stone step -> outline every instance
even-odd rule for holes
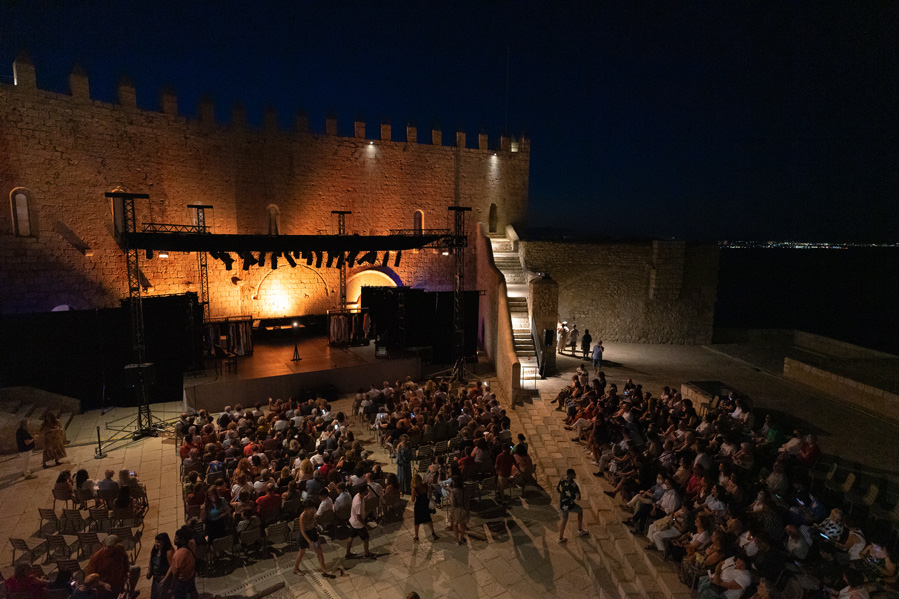
[[[500,252],[513,252],[513,245],[511,240],[503,239],[496,239],[491,241],[492,246],[495,253]]]
[[[43,418],[44,414],[50,410],[45,406],[35,406],[31,413],[29,414],[29,418],[34,419],[39,419]]]
[[[58,419],[62,424],[64,428],[68,428],[73,419],[75,414],[70,412],[58,413],[58,411],[54,411]]]
[[[21,405],[21,401],[15,400],[6,401],[0,402],[0,412],[15,414]]]
[[[19,407],[14,414],[15,419],[17,420],[28,417],[34,408],[34,404],[24,404]]]

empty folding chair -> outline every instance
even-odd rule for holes
[[[876,500],[879,493],[879,485],[871,483],[865,491],[851,491],[845,495],[844,505],[848,504],[850,515],[854,508],[858,507],[864,510],[869,510]]]
[[[38,508],[40,516],[40,522],[39,526],[42,530],[45,520],[50,523],[53,523],[56,531],[59,531],[61,526],[61,522],[54,509],[48,508]]]
[[[48,547],[47,557],[45,563],[52,561],[69,560],[76,549],[78,544],[77,539],[73,541],[69,541],[63,534],[52,534],[46,536]]]
[[[322,533],[325,533],[333,539],[335,535],[337,522],[334,510],[327,510],[321,516],[317,518],[317,526]]]
[[[838,466],[837,461],[831,458],[821,458],[815,465],[815,466],[809,474],[810,485],[809,488],[811,490],[816,486],[825,484],[831,481],[837,472]]]
[[[101,501],[105,507],[110,510],[114,509],[116,501],[118,497],[118,490],[114,489],[98,489],[97,494],[98,507]]]
[[[87,524],[80,510],[74,509],[63,509],[62,532],[64,533],[69,532],[76,534],[85,529]]]
[[[889,502],[872,506],[869,511],[868,520],[872,520],[876,523],[881,520],[886,521],[888,525],[895,522],[899,522],[899,495],[894,494]]]
[[[19,561],[32,563],[47,551],[47,544],[46,540],[36,539],[32,539],[10,538],[9,540],[13,548],[13,554],[12,565]],[[17,559],[16,555],[17,551],[22,552]]]
[[[93,555],[94,551],[102,545],[98,535],[96,532],[79,532],[77,536],[78,540],[81,559],[89,558]]]
[[[104,508],[93,508],[89,510],[89,522],[88,526],[98,532],[106,532],[112,525],[112,520],[109,516],[109,511]]]
[[[268,526],[265,531],[266,545],[272,547],[277,544],[287,546],[290,542],[290,528],[288,522],[278,522]]]
[[[112,521],[116,527],[137,527],[138,525],[137,521],[139,517],[131,508],[118,508],[113,511]]]
[[[825,483],[825,487],[826,491],[832,498],[842,500],[845,496],[854,486],[856,479],[856,474],[852,471],[847,471],[845,477],[840,480],[835,477]]]
[[[480,502],[484,494],[488,494],[492,492],[496,493],[498,489],[497,484],[497,479],[494,475],[486,478],[482,480],[478,490],[478,501]]]
[[[229,533],[228,535],[214,539],[211,545],[211,555],[214,563],[218,564],[220,559],[226,556],[230,559],[233,559],[234,555],[234,537]]]
[[[285,521],[289,522],[296,518],[300,512],[301,502],[299,498],[285,501],[282,506],[281,513],[281,518]]]

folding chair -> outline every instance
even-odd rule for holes
[[[97,532],[79,532],[77,536],[78,538],[79,548],[81,559],[85,559],[91,557],[93,554],[95,547],[103,546],[100,539]]]
[[[145,508],[149,507],[149,503],[145,488],[141,485],[129,485],[129,491],[130,497],[136,505],[137,504],[140,508]]]
[[[42,530],[45,520],[54,524],[56,531],[59,531],[61,527],[61,522],[54,509],[48,508],[38,508],[40,516],[40,522],[39,526]]]
[[[282,506],[281,513],[281,517],[283,520],[288,522],[297,517],[300,512],[301,502],[299,498],[285,501]]]
[[[54,488],[52,492],[54,500],[53,508],[55,512],[55,506],[57,501],[62,501],[65,509],[71,502],[71,507],[75,507],[75,500],[74,495],[66,491],[59,489]]]
[[[13,566],[17,561],[26,561],[31,565],[39,557],[47,552],[47,540],[33,539],[10,538],[9,540],[13,548],[13,557],[12,562]],[[16,551],[22,552],[18,559],[16,557]]]
[[[286,546],[290,544],[290,528],[288,522],[278,522],[268,526],[265,531],[266,547],[272,547],[276,544],[282,544]]]
[[[58,571],[67,571],[72,573],[72,578],[80,583],[84,578],[84,573],[78,561],[67,558],[65,559],[56,559],[55,563]]]
[[[97,489],[97,506],[101,501],[107,509],[111,510],[114,509],[115,502],[118,497],[118,490],[114,489]]]
[[[50,561],[69,560],[76,549],[78,544],[77,538],[74,542],[70,542],[61,534],[52,534],[46,536],[48,546],[48,550],[45,563],[49,563]]]
[[[217,538],[212,541],[210,552],[211,552],[212,562],[217,564],[220,558],[226,556],[232,561],[234,557],[234,537],[230,534],[223,537]]]
[[[89,502],[93,501],[96,507],[96,499],[91,489],[75,489],[75,501],[79,509],[85,510],[90,509]]]
[[[257,527],[253,527],[240,533],[239,538],[239,547],[242,553],[249,557],[249,548],[253,546],[259,546],[263,538],[261,529]]]
[[[498,490],[497,484],[497,480],[496,476],[492,476],[484,479],[481,482],[478,489],[478,500],[480,504],[480,502],[484,493],[495,492]]]
[[[71,528],[71,532],[76,534],[86,528],[87,524],[80,510],[74,509],[63,509],[62,530],[63,534]]]
[[[333,510],[328,510],[322,514],[322,516],[317,519],[317,526],[323,534],[326,530],[328,535],[333,539],[336,535],[336,529],[337,521],[335,513]]]

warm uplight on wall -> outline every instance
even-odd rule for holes
[[[160,258],[166,259],[169,258],[169,253],[166,251],[160,251],[158,255],[159,259]]]
[[[370,141],[369,145],[372,146],[373,146],[373,141]]]

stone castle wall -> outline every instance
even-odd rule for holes
[[[298,115],[293,131],[279,130],[274,112],[266,112],[262,128],[247,127],[243,110],[237,105],[230,124],[215,123],[211,101],[202,101],[197,121],[178,116],[177,99],[169,90],[160,95],[161,112],[137,109],[133,85],[120,82],[117,105],[91,99],[88,78],[77,69],[70,78],[71,95],[37,89],[33,66],[25,59],[14,63],[16,85],[0,84],[0,189],[9,206],[0,212],[0,313],[42,312],[64,303],[79,309],[114,306],[127,292],[124,256],[113,238],[112,208],[103,193],[117,189],[150,195],[150,200],[136,200],[137,222],[190,223],[188,204],[213,205],[206,218],[215,233],[268,234],[271,210],[277,212],[279,234],[312,234],[337,231],[331,210],[352,210],[347,220],[348,233],[386,234],[392,229],[412,229],[415,210],[423,211],[423,228],[449,228],[448,205],[471,206],[469,264],[474,273],[476,222],[487,222],[494,203],[498,228],[525,221],[527,206],[529,142],[503,138],[492,148],[485,134],[477,136],[477,147],[468,147],[464,132],[457,133],[455,146],[443,146],[441,131],[431,131],[432,144],[418,143],[418,131],[409,127],[405,142],[393,141],[390,125],[382,125],[376,136],[369,135],[365,123],[355,122],[355,138],[337,137],[335,120],[328,119],[324,135],[310,133],[304,116]],[[256,267],[226,272],[223,263],[209,259],[210,304],[212,317],[245,314],[261,317],[321,313],[337,304],[338,269],[279,266],[277,270]],[[411,287],[452,289],[452,259],[429,249],[403,253],[400,266],[383,269],[389,277]],[[196,255],[172,253],[168,259],[141,260],[149,295],[198,291]],[[15,236],[12,191],[23,190],[28,196],[31,236]],[[350,269],[348,279],[365,269]]]
[[[709,343],[712,335],[719,249],[713,244],[693,244],[675,241],[580,243],[521,240],[520,249],[528,271],[548,273],[558,284],[559,293],[558,308],[560,319],[576,324],[581,334],[588,328],[594,340],[657,343]]]

